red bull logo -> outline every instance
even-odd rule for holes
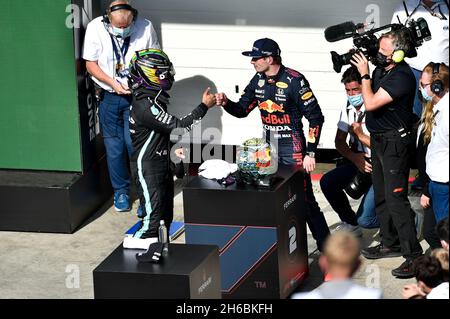
[[[281,112],[283,113],[285,112],[283,106],[281,106],[277,104],[270,100],[267,100],[267,101],[260,103],[259,106],[260,110],[263,110],[269,113]]]
[[[265,124],[274,125],[289,125],[291,124],[290,117],[288,114],[286,114],[281,117],[274,114],[269,114],[266,116],[261,116],[262,120]]]

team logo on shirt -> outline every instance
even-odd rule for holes
[[[261,89],[265,84],[265,80],[262,79],[258,81],[258,85]]]
[[[309,87],[304,87],[299,90],[299,94],[302,95],[310,91]]]
[[[316,102],[316,98],[314,97],[313,97],[307,101],[304,102],[304,106],[307,106],[312,103]]]
[[[302,95],[301,98],[303,101],[306,101],[310,99],[313,95],[314,94],[310,91],[311,92],[308,92]]]
[[[283,82],[277,82],[276,85],[277,87],[282,89],[286,89],[288,88],[288,84]]]
[[[273,114],[269,114],[266,116],[261,116],[263,123],[270,125],[289,125],[291,124],[291,120],[289,115],[287,114],[282,115],[284,116],[280,116]]]
[[[259,104],[259,109],[262,110],[263,110],[269,113],[281,112],[283,113],[285,112],[283,106],[281,106],[277,104],[270,100],[268,100]]]
[[[153,105],[151,108],[151,111],[154,116],[157,116],[159,114],[159,110]]]

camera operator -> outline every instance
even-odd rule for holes
[[[370,157],[370,136],[365,124],[365,109],[361,89],[361,77],[357,69],[352,66],[345,71],[341,81],[344,85],[347,94],[348,102],[341,111],[335,139],[335,147],[344,159],[337,167],[324,175],[320,181],[320,185],[323,193],[334,210],[339,216],[343,223],[336,228],[349,230],[357,236],[363,235],[359,226],[366,228],[378,228],[379,224],[376,216],[373,189],[371,185],[370,176],[372,169],[371,164],[365,159]],[[355,178],[360,175],[367,176],[369,183],[365,189],[358,189],[357,192],[361,193],[357,198],[364,196],[356,216],[344,191],[347,186],[354,181]],[[349,143],[346,142],[350,133]],[[365,185],[357,185],[361,188]]]
[[[405,59],[412,69],[416,79],[416,88],[419,89],[419,81],[422,71],[429,61],[442,62],[449,65],[449,7],[448,0],[404,0],[398,7],[394,13],[392,19],[392,23],[400,23],[404,24],[408,18],[415,19],[423,18],[426,20],[431,32],[432,37],[430,41],[424,42],[422,46],[417,49],[417,56],[412,58]],[[422,113],[422,104],[418,94],[415,98],[413,110],[416,115],[420,117]]]
[[[411,278],[414,274],[412,266],[414,260],[422,254],[422,249],[417,239],[413,212],[408,199],[408,184],[410,159],[413,155],[414,141],[411,131],[415,118],[412,108],[416,91],[415,78],[408,64],[402,60],[410,45],[401,31],[392,31],[381,36],[379,40],[379,48],[377,56],[374,60],[376,67],[373,73],[373,80],[371,80],[367,58],[361,53],[356,53],[351,61],[358,69],[362,77],[362,93],[367,113],[366,118],[366,124],[371,136],[372,164],[372,177],[375,194],[376,210],[380,225],[381,243],[374,247],[363,249],[361,254],[369,259],[374,259],[402,256],[407,259],[397,268],[392,271],[392,275],[401,278]]]

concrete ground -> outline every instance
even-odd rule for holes
[[[127,213],[119,213],[115,212],[110,201],[75,233],[70,235],[59,234],[0,232],[0,298],[26,299],[57,298],[72,299],[89,299],[94,297],[92,272],[122,241],[124,233],[137,222],[136,211],[137,202],[135,202],[132,211]],[[406,284],[415,282],[414,279],[403,280],[394,278],[390,272],[402,263],[403,258],[394,258],[370,261],[363,258],[363,265],[356,275],[355,280],[360,284],[373,287],[379,287],[383,289],[385,298],[392,299],[401,298],[401,289]],[[319,286],[323,278],[317,263],[318,255],[312,237],[308,231],[308,242],[310,257],[310,277],[299,287],[298,291],[307,291]],[[339,219],[323,196],[316,180],[314,186],[316,198],[324,213],[331,230],[335,228]],[[175,220],[183,221],[182,182],[177,180],[176,185],[175,210]],[[364,230],[363,245],[373,245],[379,239],[378,232],[373,230]],[[327,170],[331,166],[321,165],[318,170]],[[180,236],[175,242],[184,243],[184,236]],[[427,249],[427,244],[422,240],[423,249]],[[356,207],[358,202],[351,203]]]

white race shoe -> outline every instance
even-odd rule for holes
[[[154,237],[143,239],[130,236],[126,236],[128,237],[125,237],[123,243],[123,247],[127,249],[140,249],[147,250],[152,243],[154,243],[158,242],[158,238]]]

